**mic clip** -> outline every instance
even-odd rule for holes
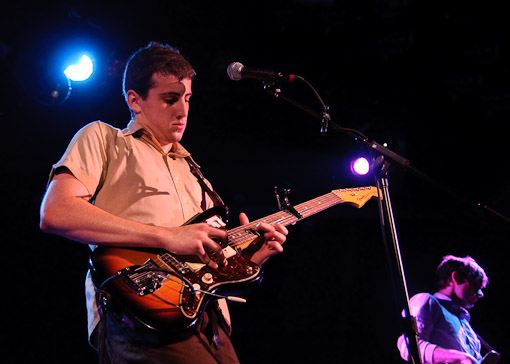
[[[327,134],[329,123],[331,120],[331,118],[329,114],[329,106],[325,106],[323,114],[322,113],[321,130],[320,128],[321,135],[323,135]]]
[[[274,187],[274,188],[277,201],[279,209],[282,210],[286,210],[297,218],[301,220],[302,216],[295,208],[295,207],[290,204],[288,197],[291,191],[290,189],[284,189],[284,194],[283,203],[281,200],[280,195],[279,195],[277,186]]]

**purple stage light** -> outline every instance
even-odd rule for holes
[[[356,175],[363,176],[369,173],[370,171],[370,164],[368,160],[364,157],[361,157],[357,158],[351,162],[351,169],[352,173]]]

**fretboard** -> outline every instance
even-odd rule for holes
[[[294,207],[301,217],[297,217],[287,210],[283,210],[263,218],[253,221],[248,224],[234,228],[228,231],[229,246],[236,246],[252,240],[258,236],[258,234],[254,229],[260,222],[264,222],[270,224],[278,223],[284,226],[287,226],[306,218],[331,207],[344,202],[344,200],[332,192],[331,192],[295,206]]]

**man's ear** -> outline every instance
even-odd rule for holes
[[[461,284],[464,282],[464,279],[463,279],[459,276],[458,272],[454,271],[451,276],[452,282],[452,283]]]
[[[140,103],[142,99],[140,95],[138,94],[133,90],[128,90],[126,94],[126,97],[127,103],[132,112],[136,114],[141,112]]]

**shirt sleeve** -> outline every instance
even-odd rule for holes
[[[84,185],[92,197],[100,186],[107,163],[106,140],[105,134],[106,130],[103,123],[99,122],[94,122],[85,126],[77,132],[71,141],[62,157],[52,168],[49,179],[50,182],[59,167],[66,167]]]
[[[435,305],[431,295],[427,293],[420,293],[411,298],[409,305],[411,316],[415,317],[418,331],[418,342],[421,359],[426,364],[431,364],[433,359],[433,353],[437,345],[433,344],[429,342],[430,335],[434,327],[434,319],[437,312],[437,305]],[[408,340],[403,334],[398,338],[397,345],[402,358],[407,361],[409,361]]]

